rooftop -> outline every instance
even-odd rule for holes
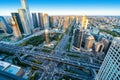
[[[13,65],[12,65],[5,70],[5,71],[9,73],[11,73],[15,75],[17,74],[17,73],[21,68],[17,66]]]
[[[4,62],[5,61],[0,61],[0,70],[4,70],[5,69],[9,66],[10,66],[10,63]]]
[[[21,68],[21,67],[16,66],[6,62],[2,61],[0,61],[0,70],[10,73],[16,75],[19,71]]]

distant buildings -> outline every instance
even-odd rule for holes
[[[38,26],[38,22],[36,13],[32,13],[32,17],[34,28],[37,28]]]
[[[73,45],[75,49],[80,50],[90,51],[90,48],[91,50],[94,42],[94,37],[85,29],[87,29],[88,19],[85,17],[82,18],[82,23],[81,27],[79,23],[79,19],[80,18],[76,17],[76,26],[80,26],[77,28],[76,29],[74,33],[74,37],[73,41],[74,39]],[[83,48],[83,49],[82,50],[82,48]]]
[[[119,80],[120,78],[120,38],[116,37],[118,38],[116,38],[113,40],[111,45],[104,60],[100,69],[96,77],[96,80]]]
[[[83,16],[82,19],[82,29],[87,29],[88,21],[87,17]]]
[[[27,18],[27,14],[25,9],[18,9],[18,10],[22,24],[23,26],[24,32],[26,35],[30,35],[31,33],[30,25],[28,19]]]

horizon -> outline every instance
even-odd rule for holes
[[[57,15],[61,16],[72,15],[79,16],[79,15],[96,16],[120,16],[120,9],[119,11],[120,6],[120,4],[119,6],[120,1],[108,0],[91,0],[93,1],[85,0],[84,1],[80,0],[79,1],[77,0],[71,1],[73,0],[56,0],[58,1],[52,0],[48,0],[50,1],[44,0],[38,0],[32,1],[34,0],[28,0],[29,8],[30,8],[30,12],[43,12],[47,13],[52,16],[59,16]],[[18,12],[18,9],[22,8],[21,5],[20,0],[11,0],[11,2],[8,1],[10,0],[3,0],[5,1],[1,1],[0,6],[0,16],[10,16],[12,12]]]

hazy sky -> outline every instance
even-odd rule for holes
[[[120,15],[120,0],[28,0],[29,7],[31,12],[45,12],[49,14],[50,15]],[[9,13],[13,12],[17,12],[18,9],[21,8],[20,0],[1,0],[0,3],[0,15],[12,15]]]

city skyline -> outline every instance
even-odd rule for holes
[[[29,5],[31,13],[32,12],[45,12],[49,14],[50,15],[118,15],[120,14],[119,7],[120,7],[119,4],[120,1],[116,0],[118,1],[110,0],[91,0],[93,1],[86,0],[82,1],[82,0],[77,1],[79,0],[74,1],[70,0],[69,1],[67,0],[63,1],[65,0],[56,0],[58,1],[52,0],[48,0],[50,1],[44,0],[39,0],[41,1],[37,0],[33,1],[34,0],[28,0]],[[21,0],[11,0],[11,2],[8,1],[10,0],[3,0],[5,1],[1,1],[0,6],[0,11],[1,11],[0,15],[8,15],[8,17],[11,13],[12,12],[17,12],[17,9],[20,8],[21,8],[20,1]]]
[[[0,80],[120,80],[120,71],[119,67],[120,59],[120,20],[119,1],[107,0],[50,0],[5,0],[0,3],[0,43]]]

